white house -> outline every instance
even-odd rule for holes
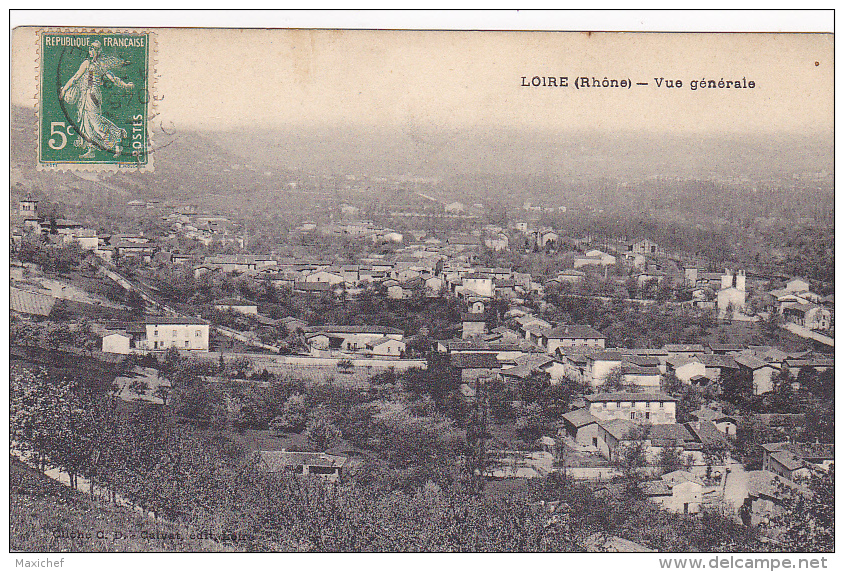
[[[555,279],[561,282],[566,282],[574,284],[579,283],[586,277],[585,273],[577,270],[571,269],[565,269],[558,273]]]
[[[383,343],[382,338],[386,337],[398,341],[402,341],[404,337],[402,330],[380,326],[352,326],[327,325],[304,328],[311,347],[318,346],[320,350],[332,348],[347,351],[356,351],[365,349],[368,343],[377,341]]]
[[[787,320],[812,330],[826,330],[830,328],[832,321],[832,312],[827,308],[811,303],[800,303],[783,307],[781,311]]]
[[[487,237],[484,240],[485,245],[492,250],[497,252],[507,250],[509,246],[509,239],[507,235],[503,233],[499,232],[493,236]]]
[[[215,304],[215,309],[222,311],[227,311],[236,312],[249,315],[258,315],[258,308],[255,302],[231,298],[228,299],[218,300]]]
[[[584,379],[594,387],[602,385],[612,370],[620,366],[623,360],[622,356],[619,352],[607,351],[598,351],[586,355],[586,368],[584,374]]]
[[[345,277],[341,274],[322,270],[320,271],[313,272],[305,276],[305,282],[316,283],[327,283],[333,285],[341,284],[345,283]]]
[[[602,333],[588,325],[577,325],[573,324],[560,326],[556,328],[544,330],[542,333],[541,343],[549,354],[554,354],[558,347],[581,347],[604,348],[606,338]]]
[[[425,279],[425,283],[426,295],[430,297],[435,297],[439,296],[442,290],[444,283],[442,279],[436,276],[431,276]]]
[[[126,331],[113,331],[103,336],[102,345],[102,351],[105,353],[121,354],[126,355],[130,353],[130,347],[131,337]]]
[[[209,324],[201,319],[189,317],[172,317],[160,316],[146,318],[143,322],[131,325],[127,330],[133,337],[136,347],[144,350],[163,351],[170,348],[195,351],[209,351]]]
[[[610,265],[614,265],[616,262],[616,257],[597,249],[593,249],[585,252],[585,256],[590,257],[597,257],[601,259],[601,264],[605,266]]]
[[[655,366],[644,366],[633,363],[624,362],[621,367],[622,382],[628,385],[634,385],[641,388],[655,390],[659,390],[661,383],[661,374],[659,368]]]
[[[387,286],[386,290],[388,298],[393,299],[403,299],[405,296],[405,292],[401,285],[396,284],[392,284]]]
[[[735,285],[733,284],[734,280],[733,273],[727,269],[722,277],[721,289],[716,293],[717,299],[716,304],[719,318],[724,318],[727,314],[728,308],[732,308],[734,312],[743,312],[746,304],[746,277],[743,270],[739,270],[735,276]]]
[[[676,423],[676,405],[677,399],[668,395],[656,392],[640,393],[626,392],[588,394],[585,398],[589,404],[588,409],[590,414],[599,420],[624,420],[655,425]]]
[[[470,273],[462,276],[462,286],[465,294],[483,296],[492,298],[494,295],[494,289],[493,278],[487,275],[476,273]]]
[[[773,389],[773,375],[780,371],[781,367],[775,363],[765,361],[752,354],[736,355],[734,359],[741,372],[751,375],[755,394],[767,393]]]
[[[659,480],[647,481],[642,484],[642,489],[645,495],[668,511],[683,514],[695,514],[700,512],[705,485],[699,477],[687,471],[678,470],[663,475]]]
[[[396,340],[385,335],[384,337],[374,340],[366,342],[366,348],[371,351],[373,355],[378,356],[395,357],[399,357],[406,351],[406,343],[401,340]]]
[[[787,282],[784,289],[789,292],[799,293],[800,292],[805,292],[810,290],[810,283],[802,278],[795,277]]]
[[[691,379],[697,376],[706,376],[706,365],[695,357],[676,356],[667,359],[667,372],[674,372],[679,380],[687,384],[691,383]]]
[[[403,243],[403,234],[393,231],[384,234],[382,239],[386,242],[399,243]]]

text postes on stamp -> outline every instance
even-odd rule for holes
[[[44,30],[40,35],[38,169],[55,169],[116,170],[123,168],[151,170],[152,165],[149,123],[152,100],[150,70],[152,39],[150,32],[130,31],[116,31]]]

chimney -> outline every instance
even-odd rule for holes
[[[721,289],[724,290],[733,287],[733,278],[732,271],[726,268],[724,274],[721,278]]]
[[[740,291],[745,291],[746,287],[746,276],[744,270],[739,270],[736,276],[736,289]]]

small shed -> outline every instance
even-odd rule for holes
[[[125,331],[114,331],[103,336],[102,345],[102,351],[105,353],[110,353],[128,355],[130,351],[131,336]]]

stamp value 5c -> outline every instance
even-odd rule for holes
[[[150,91],[151,34],[147,32],[101,30],[94,32],[71,30],[43,30],[39,36],[40,58],[39,78],[38,169],[55,169],[116,170],[123,168],[151,170],[152,164],[149,123],[152,97]]]

